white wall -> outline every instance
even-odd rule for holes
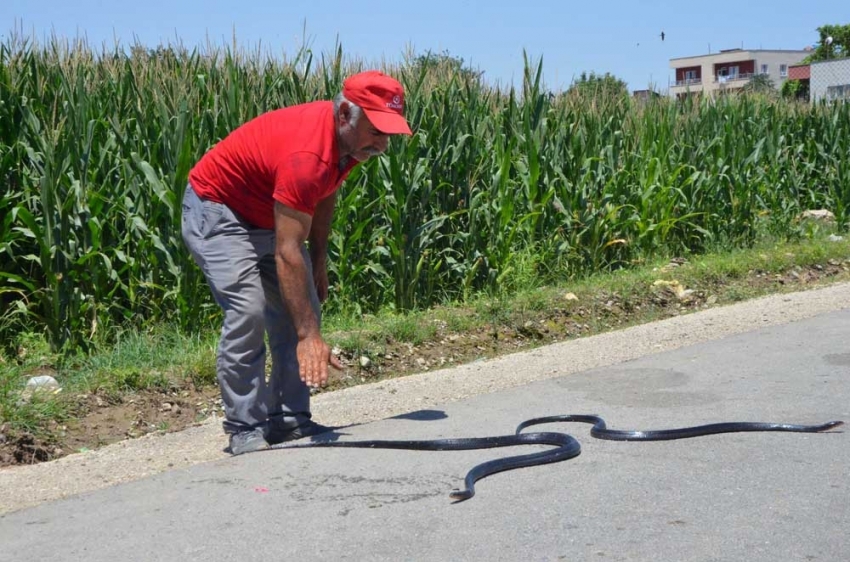
[[[811,64],[810,95],[812,102],[818,101],[824,98],[828,98],[829,88],[837,86],[844,86],[844,96],[850,101],[850,58],[837,59],[839,60],[815,62]]]
[[[755,73],[760,73],[762,64],[767,64],[769,77],[776,88],[780,89],[783,83],[788,79],[787,72],[790,66],[800,63],[807,56],[812,53],[806,52],[796,53],[758,52],[756,58]],[[780,70],[782,64],[786,64],[786,75],[782,77]]]

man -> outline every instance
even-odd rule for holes
[[[182,232],[184,241],[203,272],[224,317],[216,365],[225,411],[224,431],[229,434],[230,452],[235,455],[263,449],[270,445],[321,433],[329,429],[311,420],[310,389],[327,383],[328,366],[342,367],[320,334],[320,304],[328,295],[326,253],[336,191],[354,166],[386,150],[390,134],[412,134],[403,114],[404,91],[395,79],[373,70],[350,76],[334,101],[318,101],[270,111],[240,126],[209,151],[189,173],[189,184],[184,195]],[[265,379],[266,333],[272,357],[271,377]]]

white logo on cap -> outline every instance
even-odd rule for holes
[[[403,109],[402,100],[400,96],[398,95],[394,95],[391,103],[387,103],[386,106],[392,109],[400,110]]]

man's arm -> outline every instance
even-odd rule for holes
[[[297,354],[301,379],[310,386],[321,386],[327,382],[328,372],[327,367],[328,363],[339,369],[343,368],[337,358],[332,355],[329,347],[321,337],[318,318],[311,305],[308,282],[308,270],[301,249],[311,231],[312,219],[310,215],[289,208],[279,202],[275,202],[274,212],[275,218],[275,236],[276,240],[275,257],[278,279],[283,300],[289,311],[298,337]]]
[[[327,299],[328,293],[327,258],[327,248],[335,204],[335,193],[319,202],[315,210],[308,239],[309,240],[310,254],[313,267],[313,275],[319,300],[323,302]]]

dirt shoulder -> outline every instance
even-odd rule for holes
[[[323,423],[336,426],[365,423],[413,411],[436,408],[441,404],[480,394],[503,390],[535,381],[563,376],[593,368],[617,364],[647,355],[770,326],[783,324],[850,307],[850,282],[802,292],[774,295],[728,306],[712,308],[643,325],[541,347],[500,357],[319,394],[313,398],[314,417]],[[166,471],[183,469],[199,463],[227,459],[228,455],[223,452],[226,442],[217,415],[202,423],[174,433],[154,433],[38,464],[0,468],[0,514],[142,478]]]

